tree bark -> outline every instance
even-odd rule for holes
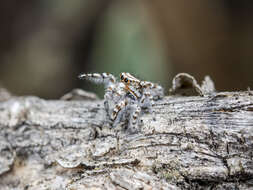
[[[154,105],[154,114],[145,114],[141,116],[143,123],[138,133],[134,134],[127,133],[124,127],[111,128],[107,121],[102,100],[73,101],[55,100],[45,100],[35,97],[13,97],[0,103],[0,189],[92,189],[248,189],[253,188],[253,95],[251,91],[243,92],[224,92],[202,97],[198,96],[168,96]]]

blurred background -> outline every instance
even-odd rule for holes
[[[109,72],[118,76],[121,71],[130,72],[141,79],[158,82],[168,90],[172,79],[178,72],[186,72],[193,75],[200,82],[206,75],[210,75],[219,91],[236,90],[245,90],[253,85],[253,0],[247,0],[204,0],[180,0],[176,1],[170,0],[165,1],[137,0],[76,0],[72,1],[68,0],[27,0],[23,1],[17,0],[2,0],[0,6],[0,85],[6,88],[16,95],[34,95],[49,99],[58,98],[72,89],[77,87],[92,91],[104,88],[78,80],[77,76],[83,72]]]

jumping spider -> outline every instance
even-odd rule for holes
[[[83,74],[79,75],[79,78],[88,80],[98,84],[104,84],[105,87],[104,104],[107,115],[115,128],[120,122],[128,122],[128,130],[134,132],[138,130],[139,121],[140,115],[144,112],[151,112],[151,109],[155,101],[162,98],[164,94],[164,90],[160,85],[150,82],[146,81],[142,81],[136,78],[130,74],[124,72],[120,74],[120,80],[118,83],[115,78],[112,74],[106,73],[98,74],[100,73],[87,74]]]

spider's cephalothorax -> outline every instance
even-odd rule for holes
[[[152,83],[152,82],[145,81],[141,81],[133,76],[129,73],[121,73],[120,78],[121,76],[121,82],[123,82],[129,90],[129,92],[135,96],[139,103],[142,109],[145,108],[146,108],[150,109],[153,105],[153,101],[157,100],[162,98],[164,94],[164,90],[163,89],[160,85]]]
[[[79,79],[86,79],[98,84],[104,84],[105,88],[104,103],[107,114],[109,118],[115,126],[122,122],[128,123],[128,129],[131,131],[136,131],[139,123],[139,119],[142,112],[146,111],[150,112],[155,100],[161,99],[163,96],[163,89],[160,85],[156,84],[146,81],[142,81],[136,78],[130,74],[124,72],[120,74],[120,80],[118,83],[115,78],[112,74],[107,73],[97,74],[99,73],[89,74],[83,74],[79,75]]]

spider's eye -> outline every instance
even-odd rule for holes
[[[125,79],[124,78],[122,74],[121,76],[121,80]]]
[[[127,84],[128,80],[126,77],[124,80]]]

